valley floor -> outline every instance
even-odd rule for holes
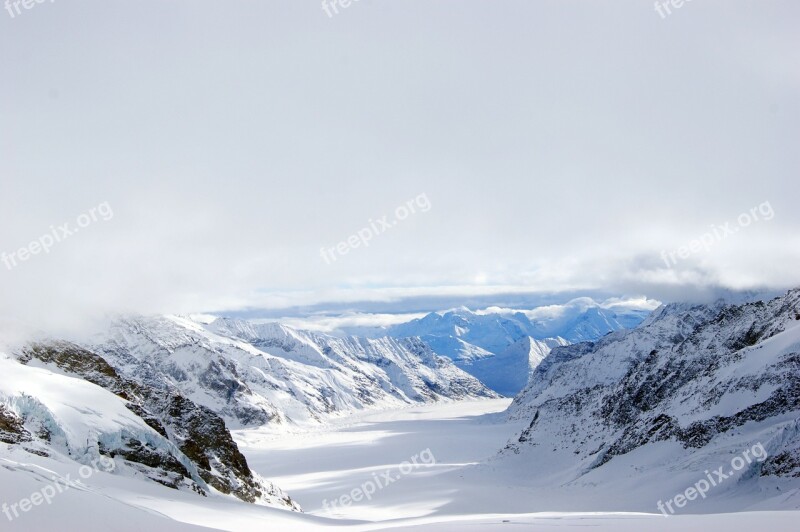
[[[579,500],[568,493],[532,487],[517,472],[502,468],[493,461],[476,465],[496,454],[520,427],[505,422],[502,413],[509,403],[507,399],[443,404],[399,410],[367,413],[336,422],[327,428],[281,434],[264,429],[235,431],[234,435],[252,468],[287,491],[305,509],[305,515],[250,505],[218,497],[206,498],[100,472],[53,500],[8,523],[0,515],[1,529],[33,531],[46,529],[124,531],[146,529],[150,532],[217,529],[235,531],[270,530],[375,530],[379,529],[452,531],[473,530],[552,530],[585,525],[597,530],[631,531],[650,530],[795,530],[800,512],[781,511],[672,516],[666,519],[655,510],[639,512],[599,512],[597,508],[614,509],[613,494],[604,494],[594,500],[583,498],[588,492],[584,486]],[[20,452],[0,453],[0,498],[11,502],[36,491],[43,478],[66,474],[66,466]],[[361,500],[348,504],[345,495]]]
[[[452,403],[362,414],[338,423],[321,431],[292,434],[271,434],[262,430],[234,432],[234,437],[253,468],[265,474],[300,503],[306,513],[325,517],[382,521],[431,515],[462,515],[474,508],[474,501],[462,497],[466,487],[460,471],[493,455],[502,448],[518,427],[504,422],[502,414],[511,400],[500,399]],[[376,491],[368,497],[344,507],[335,501],[366,484],[363,491]],[[411,464],[399,470],[403,461]],[[486,486],[479,486],[479,491],[484,493]],[[411,463],[417,455],[417,465]]]

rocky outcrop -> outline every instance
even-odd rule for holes
[[[25,427],[22,419],[21,419],[8,409],[0,404],[0,442],[12,444],[16,444],[31,441],[32,437]]]
[[[122,437],[113,444],[98,442],[100,453],[112,457],[120,457],[150,479],[176,489],[186,487],[205,495],[209,485],[220,492],[253,503],[272,503],[277,500],[288,508],[299,509],[291,499],[270,483],[264,481],[252,472],[221,417],[208,408],[195,404],[174,388],[167,392],[123,377],[99,354],[77,345],[66,342],[36,343],[23,349],[17,357],[22,364],[35,364],[83,379],[108,390],[126,401],[127,408],[165,439],[174,444],[176,453],[140,438]]]

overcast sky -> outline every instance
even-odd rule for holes
[[[664,300],[694,293],[698,287],[782,287],[800,284],[800,184],[800,4],[795,1],[695,0],[663,18],[649,1],[517,1],[359,0],[329,18],[318,1],[57,1],[17,12],[0,11],[0,252],[15,253],[16,266],[0,263],[0,310],[2,316],[64,323],[85,314],[112,311],[165,312],[219,311],[444,297],[454,299],[517,293],[643,294]],[[20,261],[18,250],[104,203],[114,217],[99,218],[49,248]],[[702,249],[677,253],[715,228],[720,235]],[[349,237],[369,227],[370,246],[346,244]],[[759,217],[745,228],[738,220],[742,213]],[[384,215],[391,229],[375,231]]]

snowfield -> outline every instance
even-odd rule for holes
[[[592,503],[578,502],[576,495],[589,502],[591,490],[555,491],[531,485],[501,467],[475,465],[493,456],[520,427],[519,422],[506,420],[503,412],[510,402],[504,399],[421,406],[357,415],[327,428],[279,435],[262,428],[235,431],[235,438],[255,471],[267,475],[303,506],[306,514],[247,504],[230,498],[216,497],[204,498],[138,480],[100,472],[83,481],[74,463],[36,456],[20,448],[3,447],[0,463],[0,499],[10,504],[39,490],[55,475],[81,480],[75,486],[8,523],[2,515],[3,530],[36,531],[45,530],[132,531],[145,529],[152,532],[213,529],[233,531],[272,530],[376,530],[381,529],[449,531],[472,530],[551,530],[584,526],[607,531],[794,530],[800,511],[773,511],[703,515],[687,514],[665,518],[653,507],[652,511],[591,511]],[[327,513],[322,504],[340,497],[388,470],[397,479],[364,500]],[[432,465],[423,464],[401,475],[400,464],[428,448],[437,461]],[[600,506],[616,498],[620,507],[630,503],[631,493],[605,493],[595,499]],[[794,506],[800,505],[800,498],[794,494]]]

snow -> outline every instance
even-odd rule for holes
[[[99,333],[88,348],[100,352],[124,376],[158,388],[175,388],[196,403],[209,407],[224,418],[229,427],[256,426],[268,423],[290,426],[321,423],[329,417],[340,417],[362,409],[396,408],[410,403],[496,396],[490,390],[446,359],[437,356],[419,340],[384,338],[341,338],[295,330],[290,327],[274,323],[258,324],[242,320],[220,319],[208,324],[177,316],[120,319],[109,330]]]
[[[276,435],[264,429],[235,431],[234,437],[254,469],[269,469],[271,479],[303,503],[305,512],[321,516],[330,515],[323,509],[323,501],[337,498],[372,478],[372,473],[379,473],[391,469],[395,475],[399,464],[428,448],[436,459],[436,465],[422,466],[376,493],[371,501],[364,501],[334,513],[336,517],[373,520],[379,519],[394,509],[406,517],[426,515],[449,501],[453,486],[449,477],[444,485],[437,482],[441,474],[477,462],[495,454],[513,432],[513,428],[503,422],[501,430],[497,430],[496,421],[502,419],[500,412],[507,406],[509,400],[491,400],[476,402],[468,401],[433,407],[418,407],[385,412],[358,415],[316,432]]]
[[[502,414],[509,400],[491,400],[408,407],[392,411],[361,413],[327,427],[279,435],[264,428],[236,430],[236,438],[254,469],[276,481],[306,508],[307,515],[247,504],[222,497],[205,498],[135,479],[99,472],[53,499],[52,504],[40,506],[3,525],[3,530],[22,531],[66,530],[99,531],[175,531],[211,529],[244,532],[263,529],[280,530],[377,530],[381,529],[450,531],[471,530],[551,530],[587,526],[600,531],[679,530],[793,530],[800,513],[774,511],[711,515],[683,515],[666,518],[652,511],[591,511],[586,491],[561,492],[527,486],[506,469],[475,465],[494,455],[507,438],[521,427],[518,422],[507,422]],[[11,504],[39,489],[54,475],[77,477],[74,463],[36,456],[20,448],[0,447],[0,498]],[[354,490],[379,471],[396,470],[400,463],[429,448],[436,459],[435,467],[420,466],[377,492],[370,501],[362,501],[327,515],[321,504]],[[623,501],[632,492],[605,495]],[[583,493],[585,510],[574,495]]]
[[[126,467],[80,476],[81,466],[97,455],[98,443],[133,436],[176,454],[171,444],[126,408],[124,400],[88,382],[0,357],[0,405],[23,417],[40,419],[51,434],[51,443],[0,444],[0,494],[5,510],[15,511],[58,479],[70,489],[2,524],[4,530],[49,530],[56,526],[70,530],[197,530],[202,526],[228,531],[274,530],[543,530],[581,526],[602,530],[795,530],[800,507],[800,479],[788,475],[761,474],[756,462],[730,471],[732,460],[759,441],[770,457],[796,450],[800,426],[794,401],[796,356],[800,349],[799,291],[780,301],[743,307],[666,306],[635,331],[616,331],[595,342],[554,348],[523,339],[504,355],[535,367],[533,379],[516,399],[476,399],[464,374],[413,340],[326,337],[281,326],[222,321],[207,323],[179,317],[125,323],[108,344],[135,346],[135,358],[123,350],[112,353],[125,372],[138,378],[137,365],[157,360],[167,379],[182,372],[196,378],[172,383],[202,398],[209,360],[236,362],[248,385],[256,385],[286,416],[300,419],[323,386],[335,387],[345,408],[314,423],[242,425],[232,433],[254,472],[275,482],[305,509],[305,515],[246,503],[209,490],[209,497],[168,488],[131,473]],[[756,404],[763,414],[712,432],[710,438],[687,445],[682,435],[636,440],[637,420],[647,429],[656,415],[671,416],[680,425],[738,413]],[[670,501],[717,468],[728,471],[730,477],[668,518],[659,513],[657,502]],[[460,401],[410,400],[433,377],[460,394]],[[633,422],[619,420],[601,408],[625,404],[638,391],[645,402]],[[374,377],[371,390],[379,405],[352,403],[358,375]],[[674,385],[667,395],[650,394],[656,382]],[[616,453],[599,452],[616,442],[632,443]],[[786,401],[762,404],[786,387]],[[376,389],[397,391],[384,397]],[[205,397],[214,407],[218,397]]]
[[[52,443],[59,451],[69,454],[84,463],[99,458],[98,443],[109,444],[113,442],[119,443],[123,435],[134,436],[159,448],[169,449],[175,454],[181,454],[173,445],[126,408],[125,401],[104,389],[83,380],[54,373],[46,369],[26,366],[0,354],[0,374],[4,375],[0,383],[0,403],[20,417],[34,417],[45,420],[46,428],[51,432]],[[187,461],[187,467],[192,465]]]
[[[502,353],[475,360],[457,362],[457,365],[477,378],[483,383],[493,390],[504,396],[513,397],[526,386],[532,373],[551,351],[552,347],[569,344],[566,340],[559,338],[553,338],[542,340],[536,340],[529,336],[525,336],[506,348]]]
[[[546,500],[545,510],[653,511],[659,500],[668,500],[703,478],[705,470],[730,469],[730,459],[761,443],[771,456],[795,453],[800,425],[797,408],[791,393],[797,393],[791,358],[800,352],[800,325],[795,318],[797,294],[789,294],[785,298],[765,304],[726,309],[695,306],[664,307],[653,319],[633,330],[610,334],[593,345],[581,344],[555,349],[538,367],[528,387],[516,397],[509,411],[511,419],[525,420],[531,425],[496,458],[483,467],[530,479],[526,485],[532,489],[550,488],[537,496],[537,505]],[[761,475],[757,464],[751,464],[684,511],[697,513],[800,508],[800,480],[789,475]],[[747,331],[757,331],[764,338],[751,347],[737,348]],[[758,413],[734,423],[717,425],[721,418],[749,411]],[[697,438],[692,441],[680,440],[676,426]],[[787,400],[770,401],[776,391],[786,392]],[[616,418],[617,407],[632,408]],[[707,433],[695,428],[693,422],[702,422]],[[658,419],[668,419],[671,425],[653,423]],[[673,431],[661,437],[660,427]],[[660,393],[662,385],[675,387]]]
[[[566,304],[525,311],[497,308],[474,312],[464,306],[447,311],[429,313],[423,317],[377,330],[350,328],[352,333],[396,338],[419,337],[437,353],[454,361],[459,368],[476,377],[494,391],[507,396],[514,396],[527,384],[529,374],[552,347],[579,341],[595,340],[612,331],[635,327],[647,316],[650,310],[641,308],[642,300],[635,300],[630,307],[624,302],[599,303],[589,298],[578,298]]]
[[[169,532],[198,532],[209,529],[201,526],[178,522],[151,509],[115,497],[111,489],[112,485],[123,483],[140,498],[163,498],[168,501],[178,494],[173,490],[141,481],[114,477],[104,471],[96,472],[87,479],[81,479],[78,465],[73,462],[56,460],[35,455],[18,448],[0,444],[0,499],[9,513],[0,514],[0,530],[27,532],[41,532],[55,530],[90,532],[128,531]],[[29,499],[33,493],[40,493],[47,486],[53,486],[53,478],[58,479],[63,491],[24,512],[19,506],[21,499]],[[71,485],[68,489],[63,487],[63,482],[70,478]],[[16,517],[12,508],[16,504]]]

